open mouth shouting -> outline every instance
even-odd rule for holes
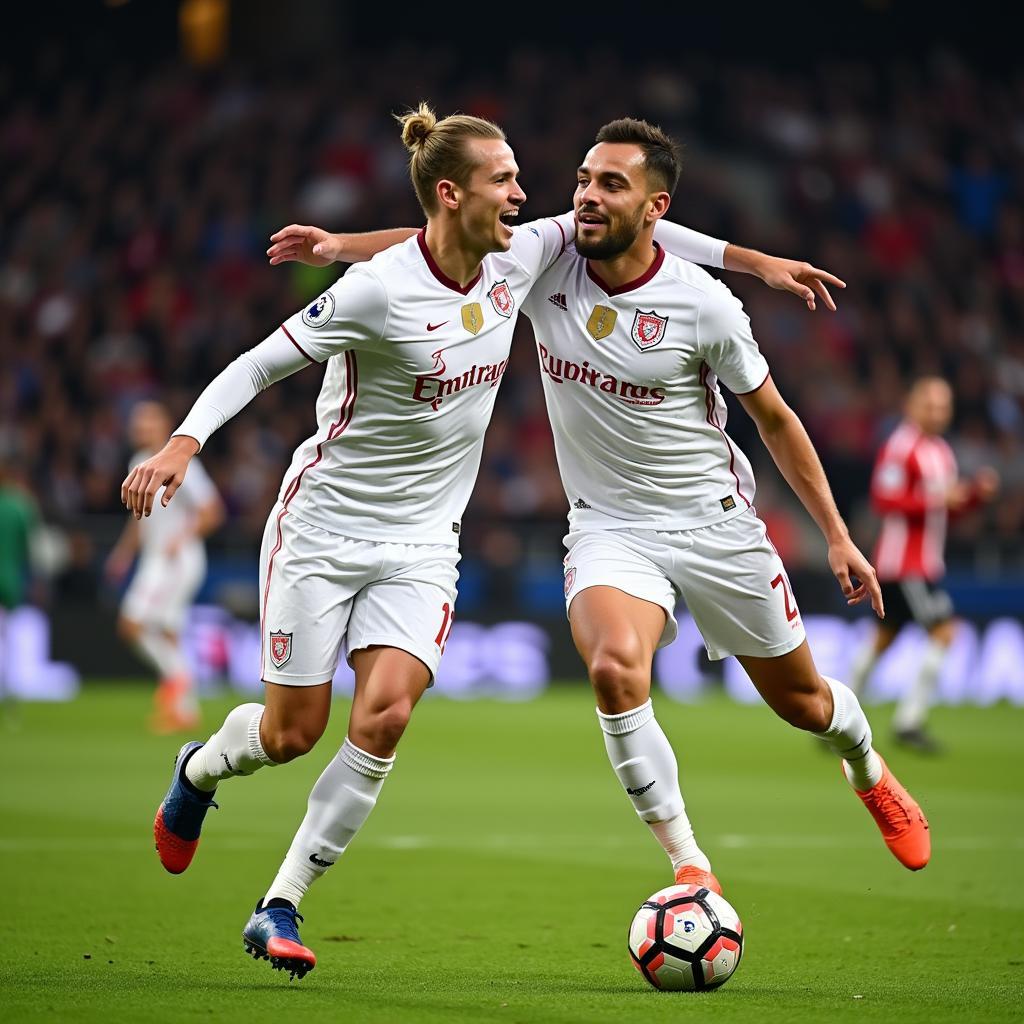
[[[511,229],[515,224],[519,215],[519,211],[518,207],[512,207],[501,212],[499,216],[499,221],[511,235]]]

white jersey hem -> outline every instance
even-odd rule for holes
[[[658,532],[679,532],[705,528],[727,522],[753,509],[753,505],[737,503],[735,508],[708,518],[699,520],[678,519],[661,521],[648,518],[633,520],[618,519],[595,510],[569,514],[568,519],[570,533],[574,533],[595,530],[605,531],[616,530],[640,530]]]
[[[365,530],[360,522],[353,522],[350,529],[348,523],[342,523],[344,531],[338,531],[338,521],[333,521],[330,525],[304,513],[305,509],[301,505],[298,512],[293,503],[284,506],[289,514],[306,525],[334,536],[353,540],[387,544],[392,543],[429,546],[444,546],[458,550],[459,544],[458,536],[450,528],[444,533],[433,532],[429,534],[409,534],[407,525],[398,523],[390,525],[386,532],[367,527]],[[279,496],[277,507],[282,507],[282,501]]]

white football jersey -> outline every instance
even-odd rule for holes
[[[741,304],[725,286],[700,268],[658,248],[654,262],[642,278],[617,288],[608,288],[571,245],[539,281],[524,309],[534,325],[542,379],[561,476],[569,500],[571,529],[643,528],[669,530],[691,529],[727,520],[752,506],[755,484],[749,461],[725,433],[726,406],[718,386],[719,380],[737,395],[757,389],[767,379],[768,367],[758,348]]]
[[[317,432],[297,449],[282,485],[279,500],[300,518],[329,532],[369,540],[457,544],[463,512],[473,488],[497,389],[506,370],[514,327],[522,303],[538,276],[566,249],[566,228],[553,219],[516,227],[510,251],[485,256],[478,276],[464,288],[445,276],[432,258],[422,232],[356,266],[304,310],[287,320],[281,329],[308,360],[329,362],[317,404]]]
[[[190,461],[185,478],[175,494],[174,499],[166,507],[158,500],[153,503],[152,513],[138,521],[139,526],[140,556],[144,558],[161,555],[170,543],[189,527],[196,517],[198,510],[216,499],[217,493],[215,486],[197,457]],[[131,470],[155,453],[141,450],[133,455],[130,464]],[[194,536],[186,544],[202,548],[203,541]]]

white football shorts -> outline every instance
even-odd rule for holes
[[[170,557],[162,553],[143,554],[121,603],[121,614],[133,622],[174,633],[180,633],[190,606],[201,586],[206,573],[206,559],[204,546],[200,543],[189,543],[182,546],[175,557]]]
[[[668,618],[658,647],[668,646],[679,634],[673,611],[682,597],[703,637],[709,658],[717,661],[731,655],[777,657],[796,649],[806,636],[783,562],[768,537],[764,524],[752,508],[722,523],[686,531],[621,530],[588,530],[571,533],[564,538],[568,551],[564,564],[566,608],[581,591],[594,586],[608,586],[663,607]]]
[[[347,654],[371,646],[388,646],[406,651],[425,664],[433,681],[451,626],[457,593],[459,550],[451,545],[388,543],[351,538],[328,532],[302,521],[278,502],[267,521],[260,558],[261,624],[262,645],[261,674],[263,681],[294,686],[314,685],[333,680],[344,641]]]

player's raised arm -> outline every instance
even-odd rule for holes
[[[772,256],[756,250],[746,249],[729,243],[724,254],[724,269],[746,273],[759,277],[763,282],[775,289],[788,291],[804,300],[809,310],[814,311],[816,307],[816,295],[822,299],[828,309],[836,312],[836,305],[826,285],[845,290],[846,284],[840,278],[807,262]]]
[[[417,229],[401,228],[354,234],[342,233],[330,233],[316,226],[292,224],[277,231],[269,238],[273,245],[266,251],[271,266],[293,261],[323,268],[333,262],[357,263],[368,260],[378,253],[407,239],[417,233]]]
[[[836,307],[826,285],[842,289],[847,286],[841,279],[806,262],[772,256],[756,250],[748,249],[706,235],[662,218],[655,227],[654,238],[668,251],[691,262],[755,276],[774,289],[789,291],[803,300],[812,312],[816,307],[816,297],[820,297],[829,310],[835,311]]]

